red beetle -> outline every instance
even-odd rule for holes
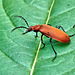
[[[18,17],[24,20],[26,23],[27,24],[28,28],[27,27],[21,26],[20,27],[17,27],[12,30],[13,32],[15,29],[18,29],[18,28],[24,28],[27,29],[27,31],[23,33],[23,35],[31,31],[33,31],[36,32],[36,36],[35,37],[38,37],[38,34],[37,34],[38,32],[41,32],[43,34],[41,35],[41,42],[44,46],[41,49],[45,47],[45,43],[43,43],[43,35],[47,36],[48,38],[50,38],[50,43],[51,43],[51,46],[55,54],[55,56],[52,61],[56,58],[57,54],[52,44],[52,39],[54,39],[60,42],[62,42],[62,43],[68,43],[70,41],[70,37],[74,36],[75,34],[68,36],[65,32],[62,26],[59,26],[55,28],[55,27],[53,27],[49,25],[43,24],[42,25],[35,25],[35,26],[31,26],[30,28],[27,22],[22,16],[15,16],[15,17]],[[62,28],[62,30],[59,29]],[[63,31],[62,31],[63,30]]]

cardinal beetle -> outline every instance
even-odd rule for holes
[[[28,27],[20,26],[20,27],[17,27],[13,29],[11,32],[14,31],[15,29],[18,29],[18,28],[24,28],[27,29],[27,31],[23,33],[23,35],[31,31],[34,31],[36,33],[36,36],[35,37],[38,37],[38,34],[37,34],[38,32],[41,32],[43,34],[41,35],[41,42],[43,44],[43,47],[41,49],[45,47],[45,43],[43,42],[43,35],[45,35],[47,37],[50,38],[50,43],[53,50],[55,54],[55,56],[52,61],[55,60],[55,58],[57,57],[57,54],[52,44],[52,39],[58,40],[56,40],[63,43],[68,43],[70,41],[70,37],[71,37],[75,35],[75,33],[73,35],[68,35],[65,33],[65,31],[62,26],[59,26],[55,28],[55,27],[53,27],[49,25],[44,24],[40,25],[38,24],[39,25],[31,26],[29,27],[29,25],[28,25],[27,21],[22,16],[15,16],[15,17],[18,17],[24,20]],[[60,27],[62,30],[60,30]],[[63,30],[63,31],[62,31]]]

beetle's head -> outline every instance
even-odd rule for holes
[[[36,26],[32,26],[27,29],[28,32],[32,31],[37,32],[39,30],[40,26],[41,25],[34,25]]]
[[[29,32],[34,30],[34,26],[32,26],[28,28],[27,31]]]
[[[34,26],[30,26],[32,27],[27,28],[26,27],[27,31],[23,33],[23,35],[29,32],[34,30]]]

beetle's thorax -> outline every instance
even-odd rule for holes
[[[38,31],[41,25],[35,25],[34,27],[34,31]]]

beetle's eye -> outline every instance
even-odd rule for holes
[[[31,29],[32,31],[32,26]]]

